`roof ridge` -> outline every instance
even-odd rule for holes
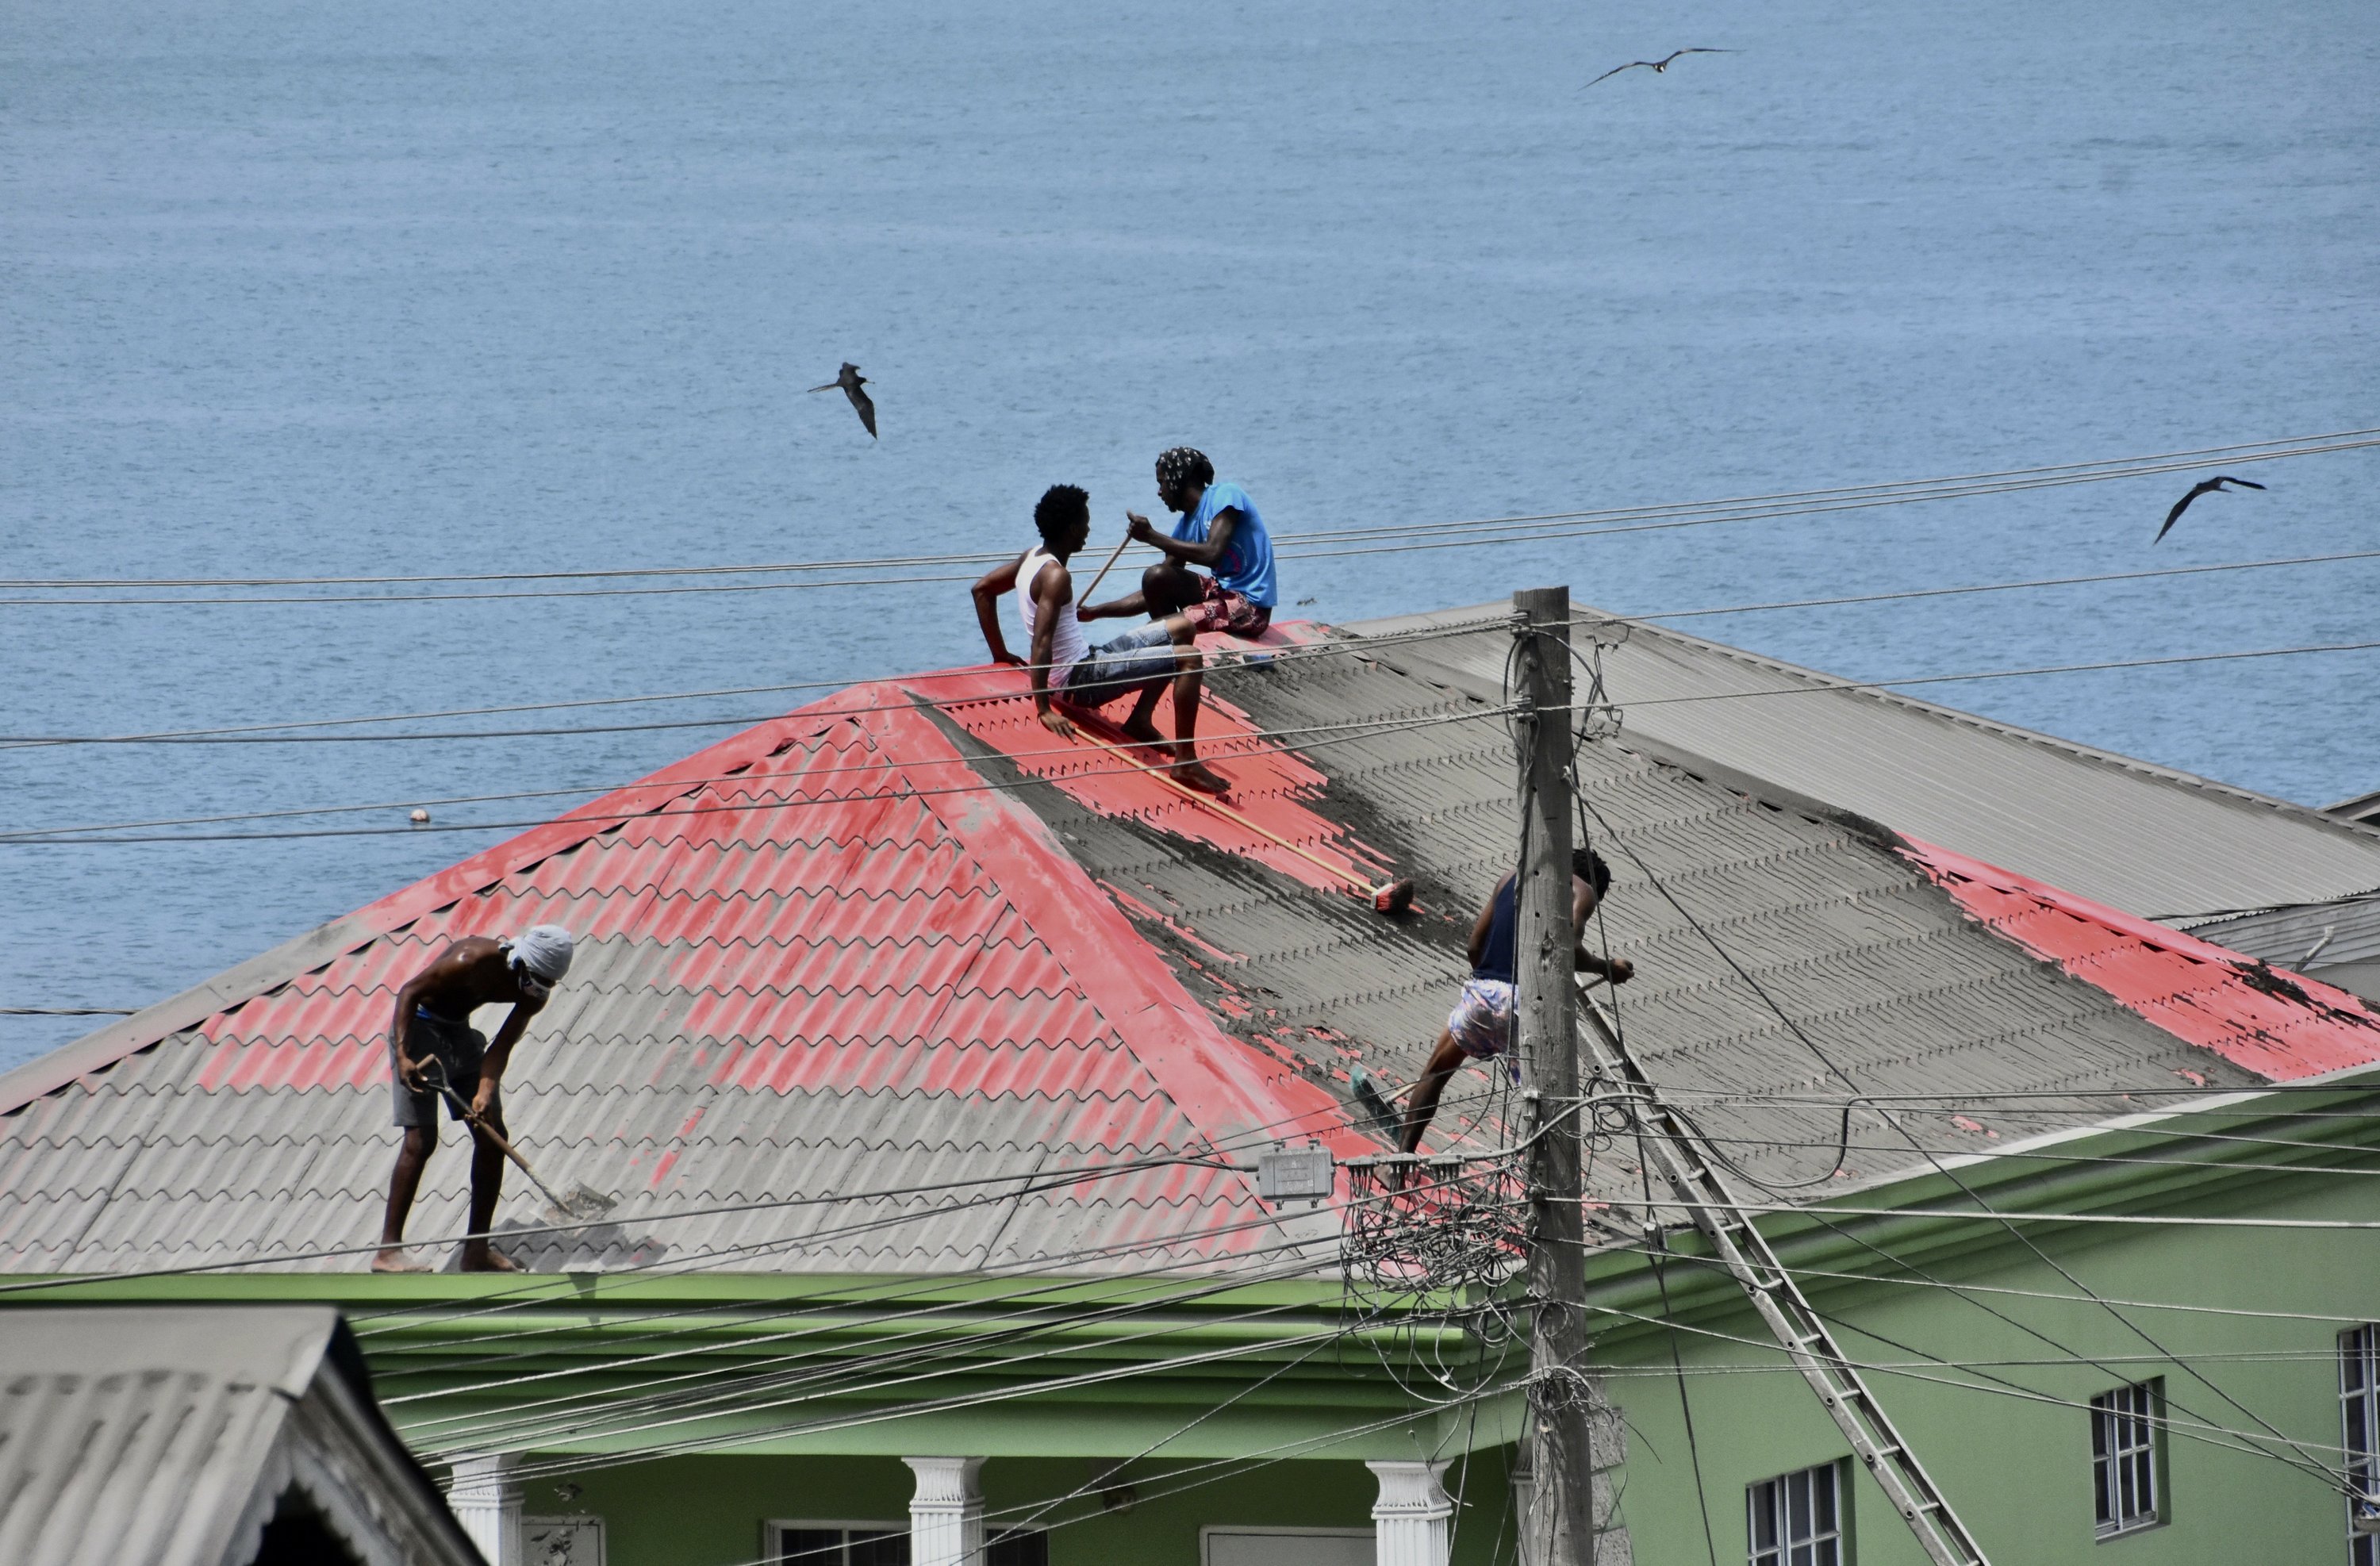
[[[374,901],[193,986],[0,1075],[0,1115],[5,1115],[92,1072],[101,1071],[375,940],[397,933],[416,920],[618,827],[633,817],[648,815],[736,767],[751,765],[840,719],[872,690],[899,688],[882,682],[848,688],[783,716],[763,722]]]

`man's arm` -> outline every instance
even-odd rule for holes
[[[513,1050],[530,1021],[546,1004],[543,999],[516,1001],[483,1058],[478,1086],[472,1100],[472,1112],[484,1118],[494,1106],[498,1088]]]
[[[1077,620],[1084,621],[1105,618],[1137,617],[1148,613],[1145,593],[1136,589],[1128,595],[1096,604],[1086,603],[1076,608]]]
[[[1135,513],[1127,513],[1129,536],[1137,540],[1153,546],[1170,557],[1192,565],[1213,567],[1228,551],[1241,515],[1237,507],[1225,508],[1208,522],[1208,538],[1202,542],[1184,541],[1158,532],[1147,518]]]
[[[1007,649],[998,613],[998,599],[1013,589],[1026,555],[1020,554],[1017,559],[992,570],[973,585],[971,591],[980,626],[993,663],[1014,666],[1023,662]]]
[[[1633,973],[1633,962],[1623,957],[1613,957],[1608,960],[1587,948],[1586,941],[1588,919],[1597,903],[1596,894],[1588,884],[1573,877],[1572,924],[1579,935],[1574,956],[1575,971],[1597,974],[1615,985],[1628,982]]]
[[[1063,564],[1053,561],[1040,570],[1032,586],[1036,612],[1029,675],[1038,722],[1050,732],[1071,740],[1077,732],[1069,719],[1052,710],[1050,679],[1054,646],[1054,633],[1059,614],[1072,599],[1071,573]]]
[[[414,1056],[411,1048],[414,1014],[427,994],[462,977],[470,965],[470,960],[461,954],[458,942],[401,986],[396,995],[392,1034],[399,1076],[409,1091],[420,1092],[426,1085],[422,1076],[422,1062]]]

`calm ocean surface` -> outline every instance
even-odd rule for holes
[[[2380,424],[2380,6],[2338,3],[1718,6],[1346,5],[1145,6],[110,5],[14,0],[0,17],[0,534],[8,577],[374,574],[764,561],[1022,546],[1038,491],[1062,478],[1091,488],[1100,538],[1153,503],[1149,459],[1179,441],[1205,447],[1284,530],[1676,501],[2133,454]],[[979,656],[961,588],[428,603],[0,609],[7,734],[104,733],[882,674]],[[2152,553],[2176,478],[1726,528],[1286,565],[1283,597],[1335,620],[1478,601],[1548,580],[1626,612],[2376,547],[2380,452],[2250,467],[2272,490],[2204,502]],[[494,832],[1,851],[0,1006],[140,1006],[494,841]],[[1697,632],[1854,676],[1953,671],[2373,637],[2377,563],[1694,621]],[[425,744],[22,748],[0,754],[0,824],[19,828],[614,783],[676,759],[724,729]],[[2380,787],[2374,653],[1971,684],[1950,698],[1984,712],[2312,803]],[[848,357],[874,378],[884,438],[870,443],[839,398],[802,395]],[[88,1020],[0,1018],[0,1067],[79,1035]],[[1598,70],[1689,43],[1739,52],[1581,89]],[[551,802],[442,809],[440,824],[552,813]],[[666,716],[759,716],[749,697]]]

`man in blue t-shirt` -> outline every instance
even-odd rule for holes
[[[1160,502],[1180,516],[1170,538],[1159,534],[1145,516],[1127,512],[1130,537],[1159,549],[1167,557],[1143,573],[1144,595],[1148,604],[1182,605],[1197,631],[1224,630],[1251,640],[1264,634],[1278,599],[1272,547],[1265,524],[1246,492],[1237,483],[1216,481],[1211,462],[1199,451],[1186,446],[1169,449],[1157,459],[1156,473]],[[1208,567],[1214,576],[1200,577],[1190,566]]]

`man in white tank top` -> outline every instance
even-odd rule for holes
[[[1188,786],[1220,795],[1229,783],[1196,758],[1195,734],[1204,668],[1190,619],[1182,613],[1170,613],[1092,648],[1080,622],[1138,613],[1143,595],[1104,604],[1077,606],[1068,561],[1087,542],[1090,522],[1087,492],[1074,485],[1055,485],[1046,492],[1034,510],[1041,544],[984,576],[971,589],[978,618],[993,662],[1026,668],[1039,721],[1051,733],[1072,739],[1077,730],[1059,706],[1090,712],[1128,694],[1136,699],[1121,728],[1135,743],[1162,749],[1172,775]],[[998,600],[1013,590],[1030,647],[1029,658],[1018,658],[1008,649],[999,620]],[[1168,687],[1172,691],[1176,734],[1169,742],[1152,722],[1156,700]]]

